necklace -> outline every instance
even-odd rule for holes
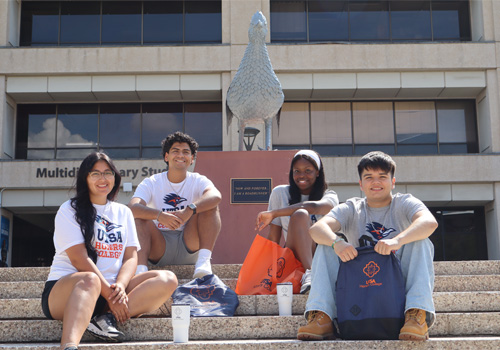
[[[168,173],[167,171],[166,177],[169,184],[172,189],[173,192],[179,197],[180,197],[179,193],[182,193],[183,188],[187,181],[187,175],[186,177],[182,182],[181,188],[177,192],[174,188],[173,185],[170,181],[168,177]]]
[[[366,198],[364,198],[363,204],[369,223],[370,227],[371,225],[372,230],[380,234],[381,235],[382,234],[381,230],[387,230],[386,223],[388,215],[388,213],[390,218],[392,215],[392,205],[393,201],[391,198],[391,202],[388,209],[386,211],[383,218],[382,222],[382,226],[378,229],[374,226],[374,221],[371,216],[369,211]]]

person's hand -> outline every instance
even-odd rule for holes
[[[128,297],[127,300],[120,303],[113,303],[109,301],[108,300],[108,305],[111,313],[112,313],[117,321],[118,322],[123,324],[124,323],[129,319],[131,318],[130,312],[128,306]]]
[[[390,255],[391,251],[396,251],[401,248],[402,245],[399,242],[396,238],[391,238],[393,239],[389,239],[379,240],[377,243],[374,248],[375,252],[376,252],[382,255]]]
[[[181,219],[183,223],[188,221],[193,215],[193,211],[187,207],[183,209],[172,213],[174,215],[180,219]]]
[[[172,230],[176,230],[180,228],[184,223],[184,220],[178,216],[167,212],[162,212],[159,216],[158,221],[166,227]]]
[[[256,221],[256,225],[255,230],[261,231],[270,224],[273,219],[272,213],[269,211],[263,211],[258,214]]]
[[[347,241],[342,240],[334,244],[334,250],[335,252],[342,261],[343,262],[347,262],[352,260],[356,258],[358,254],[358,252],[351,244],[346,242]]]
[[[115,283],[110,286],[112,292],[108,297],[108,303],[110,303],[114,304],[119,303],[128,302],[128,297],[125,290],[125,286],[119,283]]]

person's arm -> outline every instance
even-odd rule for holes
[[[425,209],[418,212],[412,217],[412,222],[409,227],[393,238],[378,241],[374,248],[377,253],[384,255],[388,255],[393,251],[400,249],[405,244],[428,238],[435,230],[438,226],[437,221],[429,210]]]
[[[216,208],[219,204],[222,198],[220,191],[214,186],[210,186],[204,190],[202,196],[198,199],[193,202],[196,207],[196,214],[200,213]],[[179,211],[174,212],[174,215],[181,219],[183,222],[187,222],[193,215],[193,210],[186,206],[187,207]]]
[[[134,218],[138,219],[151,220],[157,220],[166,227],[172,230],[176,230],[177,229],[184,224],[184,221],[179,217],[170,213],[160,211],[161,210],[148,207],[146,202],[142,199],[138,197],[133,197],[130,201],[128,205],[131,210],[133,214]]]
[[[357,250],[352,245],[341,238],[335,233],[341,230],[341,225],[339,221],[330,216],[325,216],[310,227],[309,232],[313,240],[318,244],[329,246],[333,245],[333,249],[335,252],[343,262],[349,261],[355,258],[358,254]]]
[[[334,208],[330,200],[323,198],[318,201],[307,201],[298,203],[288,206],[281,208],[268,211],[260,212],[257,217],[256,226],[255,230],[261,231],[271,223],[273,219],[278,218],[276,217],[291,216],[297,209],[305,209],[311,215],[326,215]]]

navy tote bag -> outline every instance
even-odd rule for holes
[[[341,339],[368,340],[398,339],[400,330],[404,323],[405,295],[405,284],[401,269],[400,262],[394,254],[386,255],[379,255],[371,246],[357,248],[359,254],[355,259],[345,263],[341,261],[336,286],[336,300],[340,335]]]

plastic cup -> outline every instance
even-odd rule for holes
[[[171,313],[172,317],[173,335],[173,343],[187,343],[189,339],[190,312],[190,304],[172,304]]]
[[[293,287],[292,282],[287,282],[283,283],[277,283],[277,294],[279,310],[279,316],[291,316],[292,314]]]

